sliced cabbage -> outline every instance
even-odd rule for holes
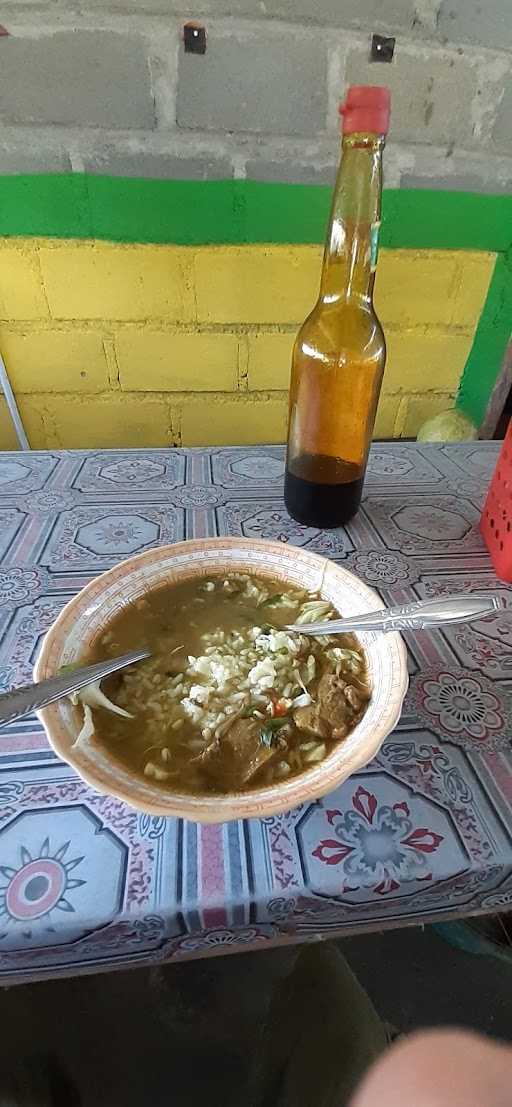
[[[76,747],[93,737],[95,731],[94,728],[94,723],[90,706],[84,703],[83,708],[83,723],[80,731],[72,746],[72,748]]]
[[[301,607],[300,613],[294,623],[301,625],[327,620],[332,617],[333,612],[332,607],[329,601],[317,600],[305,602]]]
[[[96,681],[70,696],[71,701],[75,704],[79,702],[86,706],[93,707],[101,707],[113,713],[126,718],[133,718],[132,714],[112,702],[103,692],[100,687],[101,681]]]
[[[306,673],[305,680],[308,685],[314,678],[316,674],[316,661],[314,655],[310,654],[307,659],[306,666]]]
[[[92,712],[92,707],[101,707],[113,713],[126,718],[133,718],[132,714],[112,702],[101,690],[100,681],[96,681],[80,690],[71,694],[69,698],[74,705],[81,704],[83,708],[83,720],[82,727],[72,747],[76,747],[93,737],[95,730]]]

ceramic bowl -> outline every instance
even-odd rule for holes
[[[381,634],[369,633],[358,635],[366,654],[373,694],[365,714],[346,740],[335,748],[321,763],[293,779],[243,793],[195,796],[164,791],[149,779],[133,775],[95,740],[85,749],[72,748],[81,724],[81,710],[64,699],[38,712],[52,747],[95,790],[117,796],[139,811],[157,815],[182,817],[201,822],[220,822],[231,819],[269,816],[326,794],[373,758],[385,739],[398,722],[408,683],[406,649],[398,633]],[[98,638],[103,635],[120,608],[166,582],[172,584],[217,573],[247,572],[318,592],[346,617],[383,607],[377,594],[344,568],[306,550],[281,543],[230,538],[190,541],[150,550],[124,561],[95,579],[67,604],[45,637],[35,669],[35,680],[42,680],[57,673],[62,666],[82,661]]]

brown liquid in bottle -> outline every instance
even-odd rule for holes
[[[289,513],[298,521],[307,525],[319,527],[336,527],[349,520],[356,512],[360,503],[363,486],[363,475],[355,464],[328,456],[303,454],[295,461],[293,469],[287,468],[285,479],[285,499]]]
[[[335,191],[328,238],[325,251],[319,300],[297,336],[292,360],[287,461],[285,480],[285,503],[290,514],[301,523],[319,527],[341,526],[356,513],[361,499],[365,471],[385,362],[385,340],[372,301],[380,210],[382,136],[352,134],[344,138],[342,162]]]

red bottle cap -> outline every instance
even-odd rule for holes
[[[364,133],[387,134],[389,128],[390,108],[390,93],[389,88],[381,86],[359,86],[355,85],[348,88],[345,103],[340,105],[339,111],[343,118],[342,129],[343,134],[358,133]]]

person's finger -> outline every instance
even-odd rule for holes
[[[449,1030],[418,1033],[397,1042],[369,1071],[351,1103],[351,1107],[512,1107],[512,1047],[494,1042],[482,1036],[466,1031]]]

